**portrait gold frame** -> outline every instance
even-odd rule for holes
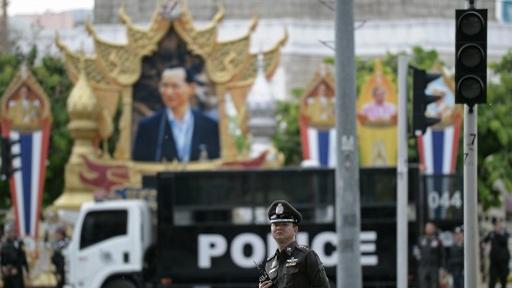
[[[178,1],[180,8],[178,16],[170,20],[158,7],[146,29],[134,24],[122,6],[119,10],[119,18],[126,29],[127,43],[115,43],[102,39],[91,23],[86,23],[86,28],[94,43],[95,53],[87,56],[81,51],[73,52],[56,36],[55,43],[64,56],[67,75],[75,85],[74,89],[86,90],[85,86],[91,87],[92,93],[73,91],[78,96],[68,98],[68,111],[70,106],[80,109],[80,105],[94,102],[97,107],[90,115],[82,115],[83,119],[72,119],[69,126],[73,126],[74,132],[72,136],[75,141],[72,154],[66,170],[64,192],[54,204],[57,208],[78,209],[81,203],[92,199],[92,194],[97,187],[91,187],[81,182],[79,175],[86,168],[80,157],[73,152],[98,151],[88,156],[106,165],[125,165],[130,170],[130,176],[126,186],[141,187],[142,175],[153,174],[165,170],[202,170],[221,168],[223,162],[230,161],[243,160],[245,155],[239,155],[235,147],[234,139],[228,132],[224,106],[224,95],[229,92],[240,115],[245,115],[245,102],[248,92],[256,78],[257,55],[250,52],[251,36],[258,24],[258,18],[251,19],[246,33],[237,39],[226,41],[218,41],[219,24],[224,19],[224,9],[221,5],[209,24],[199,29],[194,25],[194,21],[185,1]],[[201,57],[205,62],[205,69],[218,98],[219,127],[222,159],[203,162],[179,163],[175,162],[163,163],[135,162],[131,160],[133,85],[140,77],[142,70],[142,59],[156,51],[159,42],[166,34],[172,26],[179,36],[185,41],[190,52]],[[288,35],[285,29],[283,35],[270,49],[263,51],[266,75],[270,79],[280,62],[280,51],[287,41]],[[118,127],[119,135],[113,155],[100,151],[94,139],[108,140],[112,135],[113,127]],[[79,126],[93,118],[97,136],[83,138]],[[122,113],[119,121],[115,124],[114,117],[120,106]],[[84,130],[90,129],[92,123],[88,123]],[[240,127],[245,132],[245,120]],[[82,145],[82,149],[76,149],[78,145]]]

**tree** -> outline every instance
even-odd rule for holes
[[[488,100],[486,105],[479,105],[478,110],[478,186],[480,200],[485,209],[499,204],[501,199],[499,189],[496,189],[496,185],[501,182],[504,186],[505,190],[512,191],[512,118],[509,111],[512,111],[512,101],[510,101],[510,96],[512,89],[512,49],[499,62],[490,66],[499,78],[497,82],[490,81],[488,84]]]

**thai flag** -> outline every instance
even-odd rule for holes
[[[300,129],[302,146],[303,159],[309,161],[313,166],[330,167],[335,167],[336,163],[336,128],[324,129],[316,128],[311,126],[301,125]]]
[[[15,143],[11,147],[11,155],[20,155],[12,159],[14,169],[18,168],[10,178],[11,199],[13,199],[13,206],[15,211],[17,228],[19,236],[23,237],[27,236],[36,237],[38,234],[38,226],[41,212],[42,196],[44,188],[47,155],[49,139],[49,125],[43,125],[43,129],[29,132],[9,131],[6,133],[11,141]]]
[[[423,136],[419,136],[418,141],[418,146],[420,158],[420,162],[423,167],[424,174],[431,175],[443,175],[455,173],[458,148],[460,129],[460,125],[454,124],[442,129],[434,129],[428,128]]]

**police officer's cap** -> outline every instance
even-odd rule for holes
[[[271,223],[285,222],[298,224],[302,221],[302,216],[300,212],[295,209],[291,204],[284,200],[275,200],[270,206],[268,210],[268,217]]]

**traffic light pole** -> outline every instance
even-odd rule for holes
[[[464,198],[464,277],[464,287],[469,288],[477,288],[479,285],[479,256],[479,242],[478,203],[477,161],[478,151],[477,114],[477,105],[464,105],[464,149],[463,170],[464,184],[463,182]],[[466,8],[475,9],[475,0],[468,0]]]
[[[477,197],[478,193],[477,184],[477,153],[478,149],[477,124],[477,109],[476,105],[471,108],[467,105],[464,105],[464,167],[464,188],[464,237],[465,241],[464,250],[464,283],[466,288],[474,288],[478,287],[478,269],[479,265],[478,252],[479,241],[478,208]]]
[[[358,149],[356,134],[356,120],[355,109],[356,91],[354,29],[353,12],[353,0],[337,0],[336,13],[335,33],[336,49],[335,53],[336,67],[336,128],[337,136],[336,195],[335,199],[336,207],[337,254],[338,258],[337,273],[337,288],[362,288],[362,273],[360,257],[360,228],[359,168]]]
[[[397,288],[408,288],[408,282],[408,222],[408,155],[407,138],[407,90],[408,60],[407,56],[401,55],[398,59],[398,89],[399,93],[398,106],[398,151],[397,174],[397,252]]]

